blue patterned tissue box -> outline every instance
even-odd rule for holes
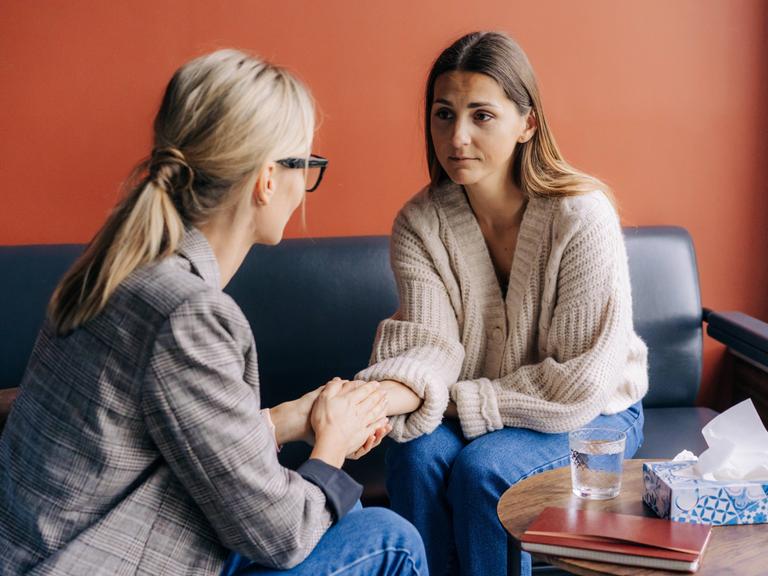
[[[692,461],[668,461],[670,462],[644,463],[643,468],[644,489],[643,500],[660,517],[680,522],[719,525],[752,524],[768,523],[768,482],[740,480],[727,482],[721,481],[710,481],[686,476],[684,471],[692,465]]]

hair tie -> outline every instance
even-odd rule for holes
[[[149,179],[166,184],[168,192],[179,189],[191,189],[194,178],[194,172],[188,163],[183,153],[176,147],[154,148],[149,160]]]

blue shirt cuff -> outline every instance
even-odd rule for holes
[[[359,499],[362,493],[363,487],[342,470],[334,467],[318,459],[309,459],[296,470],[302,477],[316,485],[322,490],[326,497],[329,506],[337,521],[346,515]]]

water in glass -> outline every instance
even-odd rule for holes
[[[593,499],[607,499],[615,497],[619,494],[621,486],[621,475],[625,442],[624,432],[607,429],[585,428],[570,433],[569,438],[572,482],[572,490],[578,497]]]

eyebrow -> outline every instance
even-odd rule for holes
[[[484,107],[491,107],[500,108],[499,105],[492,102],[470,102],[467,107],[471,109],[475,108]],[[443,98],[439,98],[434,100],[433,104],[444,104],[450,106],[454,106],[451,102]]]

